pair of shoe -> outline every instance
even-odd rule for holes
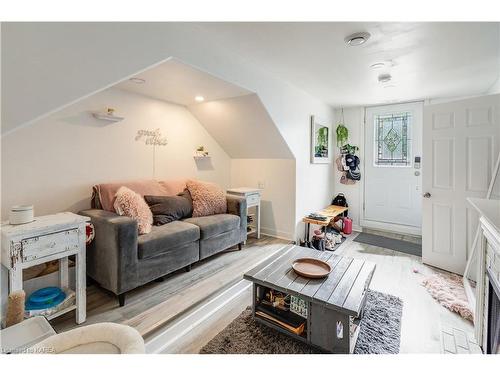
[[[330,233],[326,233],[325,244],[326,249],[329,250],[334,250],[335,246],[342,243],[342,236],[339,234]]]

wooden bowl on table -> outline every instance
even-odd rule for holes
[[[332,271],[331,266],[327,263],[323,261],[317,259],[311,258],[299,258],[292,263],[292,267],[297,274],[304,277],[309,278],[322,278],[327,276]]]

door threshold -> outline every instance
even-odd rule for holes
[[[368,220],[360,220],[360,224],[363,229],[367,229],[376,230],[405,235],[417,236],[421,236],[422,233],[421,228],[391,223],[379,222]]]

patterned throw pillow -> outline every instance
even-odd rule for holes
[[[118,190],[115,196],[114,208],[117,213],[122,216],[128,216],[138,221],[138,230],[139,234],[145,234],[150,232],[152,227],[153,219],[152,213],[149,207],[141,195],[122,185]]]
[[[192,180],[188,180],[186,184],[193,201],[193,217],[207,216],[217,214],[227,213],[227,205],[226,196],[223,190],[217,185],[213,183]]]

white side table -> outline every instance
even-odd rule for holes
[[[262,189],[246,187],[241,187],[237,188],[231,188],[227,190],[227,194],[239,196],[245,198],[247,203],[247,216],[253,216],[255,224],[251,231],[246,232],[248,235],[252,234],[256,234],[257,239],[260,239],[260,229],[261,225],[260,221],[261,203],[261,195]],[[255,207],[255,214],[250,213],[249,208]]]
[[[86,233],[85,228],[88,217],[77,215],[73,213],[66,212],[51,215],[36,217],[32,223],[16,225],[5,223],[1,225],[1,250],[2,257],[1,262],[9,271],[9,293],[23,289],[23,282],[22,273],[24,269],[53,260],[59,260],[59,283],[61,288],[69,290],[68,256],[75,255],[76,282],[75,287],[76,303],[47,317],[48,321],[69,311],[76,309],[76,322],[79,324],[84,322],[86,318]]]

